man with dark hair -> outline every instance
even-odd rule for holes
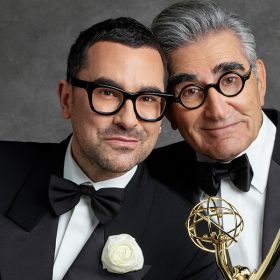
[[[279,186],[280,182],[279,137],[279,112],[272,110],[263,110],[266,88],[266,76],[264,62],[257,57],[255,39],[248,25],[236,15],[228,12],[215,2],[199,1],[185,1],[174,4],[162,11],[153,21],[152,29],[168,57],[168,67],[170,74],[168,85],[168,92],[174,94],[174,102],[168,114],[172,127],[179,130],[185,141],[157,150],[150,162],[164,163],[163,167],[158,165],[159,177],[178,191],[193,200],[204,200],[208,195],[221,197],[234,205],[244,219],[244,229],[238,240],[238,245],[229,248],[229,253],[233,266],[238,264],[248,267],[252,272],[257,269],[266,255],[279,228],[280,222]],[[280,263],[275,268],[269,279],[279,279]],[[228,230],[230,223],[230,215],[223,218],[223,226]],[[166,158],[168,163],[168,172],[162,170],[166,165]]]
[[[82,32],[71,49],[68,60],[67,79],[59,82],[58,91],[63,118],[72,120],[73,134],[60,144],[38,143],[0,142],[0,175],[1,185],[0,208],[0,280],[36,279],[41,280],[142,279],[151,280],[192,279],[216,279],[216,267],[212,258],[195,247],[187,236],[184,224],[191,207],[187,202],[171,192],[163,185],[150,176],[143,161],[153,149],[159,134],[161,122],[170,98],[165,92],[166,72],[165,60],[159,45],[150,31],[135,20],[128,18],[119,18],[99,23]]]

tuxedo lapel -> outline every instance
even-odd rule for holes
[[[276,162],[272,160],[270,167],[269,176],[266,195],[265,210],[264,216],[263,239],[263,257],[265,257],[277,233],[279,229],[280,223],[280,175],[279,177],[280,171],[280,166]]]
[[[50,209],[48,198],[48,192],[49,182],[51,174],[59,176],[63,176],[63,167],[64,157],[68,141],[65,141],[60,144],[50,144],[50,146],[43,147],[43,151],[41,157],[35,162],[34,166],[30,167],[30,171],[22,184],[22,185],[18,194],[6,213],[7,217],[26,230],[31,231],[39,222]]]
[[[280,167],[280,135],[279,118],[280,116],[278,111],[272,110],[265,110],[265,112],[277,128],[273,152],[268,176],[268,180],[266,194],[265,208],[264,215],[263,238],[263,258],[266,255],[278,230],[280,225],[279,221],[280,221]]]
[[[57,224],[58,218],[48,211],[48,202],[46,198],[47,176],[41,169],[42,165],[31,172],[30,176],[23,185],[16,199],[6,215],[1,217],[0,222],[0,246],[2,253],[0,251],[1,275],[2,279],[33,279],[48,280],[52,279],[52,273],[56,238]]]
[[[265,209],[264,213],[263,234],[262,254],[263,260],[267,254],[280,227],[280,163],[280,136],[279,117],[279,112],[272,110],[265,110],[265,112],[276,126],[277,127],[273,153],[269,171],[267,187],[266,194]],[[280,273],[280,263],[278,262],[270,274],[269,279],[274,280],[278,280]]]
[[[21,186],[10,186],[14,189],[20,189],[4,215],[0,215],[0,268],[1,278],[6,279],[31,279],[50,280],[52,275],[58,218],[53,214],[49,204],[47,192],[49,183],[50,174],[54,174],[62,177],[64,157],[68,141],[58,144],[42,144],[40,148],[36,147],[37,159],[30,161],[26,158],[26,165],[22,167],[25,171],[26,176],[20,180],[10,180],[13,182],[18,182]],[[9,180],[4,184],[9,186]]]
[[[114,235],[124,233],[128,233],[134,237],[138,243],[141,243],[143,234],[147,223],[149,219],[150,209],[152,206],[154,195],[154,188],[152,178],[148,177],[148,173],[144,165],[140,164],[138,168],[136,173],[125,189],[125,199],[121,209],[116,217],[112,221],[110,224],[106,225],[105,230],[105,236],[106,240],[110,235]]]
[[[104,246],[104,226],[101,224],[99,224],[92,234],[80,253],[62,280],[80,279],[85,280],[99,279],[106,280],[115,280],[119,279],[126,280],[141,280],[144,276],[148,270],[146,265],[143,269],[138,271],[122,274],[118,274],[109,272],[102,267],[101,258],[102,251]]]
[[[120,211],[114,220],[109,224],[105,228],[105,243],[109,236],[116,235],[124,233],[130,234],[134,238],[141,248],[143,243],[143,238],[145,231],[145,229],[149,221],[149,216],[151,212],[151,207],[153,207],[154,195],[154,191],[155,191],[152,177],[148,175],[148,172],[145,164],[140,164],[137,169],[136,173],[125,189],[125,198],[124,203]],[[151,264],[145,262],[145,255],[144,258],[144,265],[142,269],[134,272],[127,275],[127,279],[136,280],[140,280],[147,274],[151,267]]]
[[[279,178],[280,170],[280,166],[276,162],[272,160],[270,168],[266,197],[264,218],[263,233],[263,260],[268,252],[270,248],[279,229],[280,213],[280,193],[279,189],[280,185],[280,176]],[[280,273],[280,265],[279,260],[273,269],[268,279],[273,280],[278,280]]]
[[[46,214],[43,219],[39,222],[33,230],[29,232],[20,227],[8,219],[4,216],[0,215],[0,275],[1,273],[0,279],[30,279],[51,280],[52,275],[56,237],[58,218],[54,217],[49,214]]]

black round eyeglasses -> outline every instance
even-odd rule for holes
[[[183,87],[180,92],[178,96],[174,98],[174,102],[178,102],[183,106],[188,109],[194,109],[198,108],[203,105],[206,99],[208,92],[209,88],[213,87],[221,94],[228,97],[233,97],[239,94],[243,89],[246,81],[250,78],[252,68],[251,65],[248,74],[242,75],[234,71],[230,71],[225,73],[218,79],[217,83],[213,83],[209,84],[204,87],[194,84],[189,84]]]

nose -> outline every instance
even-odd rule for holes
[[[119,112],[114,116],[114,121],[113,119],[114,124],[121,126],[124,128],[129,129],[136,127],[138,124],[138,120],[134,111],[134,109],[133,104],[131,100],[126,100],[123,106]]]
[[[205,109],[204,111],[206,116],[211,119],[216,120],[220,120],[225,119],[230,111],[230,106],[228,102],[229,97],[224,96],[220,93],[213,87],[209,87],[207,97],[205,101]]]

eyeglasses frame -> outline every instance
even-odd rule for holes
[[[194,84],[190,84],[182,88],[178,96],[174,98],[173,103],[179,103],[185,108],[191,110],[196,109],[202,106],[204,103],[208,94],[208,92],[209,88],[213,87],[218,92],[224,96],[228,97],[232,97],[236,96],[241,93],[245,85],[245,82],[250,78],[252,70],[252,66],[250,64],[250,68],[246,75],[242,75],[235,71],[228,71],[224,73],[221,75],[216,83],[212,83],[208,84],[204,87]],[[204,97],[200,105],[198,105],[194,107],[189,107],[185,106],[181,100],[181,96],[183,91],[186,87],[190,87],[191,86],[195,86],[201,89],[204,95]],[[229,74],[235,74],[239,76],[241,78],[242,82],[242,86],[240,90],[236,93],[233,95],[227,95],[221,91],[221,90],[219,85],[222,78]]]
[[[110,85],[103,83],[91,82],[82,80],[75,78],[71,78],[69,82],[73,87],[77,87],[85,89],[87,93],[89,103],[91,110],[98,114],[102,115],[107,116],[113,115],[119,112],[127,100],[131,100],[133,104],[134,112],[136,117],[144,121],[151,122],[155,122],[160,120],[163,118],[166,111],[171,104],[174,95],[163,92],[149,92],[149,94],[146,92],[128,92],[120,88]],[[99,88],[97,87],[102,87],[119,91],[123,94],[123,99],[116,110],[112,112],[107,113],[105,112],[101,112],[95,109],[92,103],[92,97],[94,89]],[[159,117],[154,119],[147,119],[140,116],[137,111],[136,106],[136,99],[142,95],[153,95],[162,97],[166,100],[166,105],[164,109]]]

